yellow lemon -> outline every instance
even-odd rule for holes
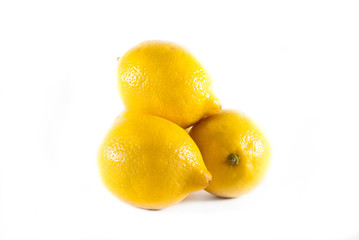
[[[209,75],[200,63],[191,53],[182,47],[172,43],[160,41],[147,41],[138,45],[126,52],[124,56],[119,60],[118,69],[118,81],[119,91],[124,104],[128,109],[159,116],[171,121],[184,128],[190,126],[205,116],[219,112],[221,108],[219,101],[212,91],[212,81]]]
[[[205,190],[215,195],[222,197],[236,197],[248,192],[258,185],[263,178],[269,165],[271,152],[269,143],[259,128],[245,115],[236,111],[226,110],[202,120],[193,126],[189,133],[201,151],[205,165],[212,175],[213,178],[211,183]]]
[[[117,197],[128,203],[141,208],[152,209],[162,209],[178,202],[185,198],[189,193],[203,189],[208,185],[211,180],[211,176],[204,164],[199,149],[187,133],[181,128],[168,120],[155,116],[127,112],[118,117],[107,134],[100,148],[98,155],[98,163],[102,179],[106,187]]]

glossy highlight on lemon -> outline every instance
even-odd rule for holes
[[[161,209],[177,203],[186,197],[189,193],[203,189],[208,185],[211,180],[211,175],[207,170],[204,164],[200,151],[194,142],[184,130],[175,124],[165,119],[155,116],[127,111],[118,117],[107,134],[102,144],[98,153],[98,164],[104,185],[116,196],[122,200],[130,204],[141,208],[152,209]]]
[[[176,44],[162,41],[145,41],[126,52],[124,56],[119,59],[118,68],[118,84],[120,95],[127,109],[159,116],[171,121],[184,128],[189,127],[202,118],[220,111],[221,105],[218,99],[213,92],[211,78],[207,72],[197,59],[186,49]]]
[[[189,133],[192,138],[196,143],[200,150],[207,169],[212,173],[212,182],[205,190],[217,196],[230,198],[239,196],[249,192],[257,186],[262,181],[269,166],[271,153],[271,149],[267,139],[255,123],[247,116],[237,111],[229,110],[224,110],[219,113],[206,118],[200,121],[192,127]]]

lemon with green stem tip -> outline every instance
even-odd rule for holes
[[[247,116],[237,111],[230,110],[226,110],[206,118],[200,121],[193,126],[189,133],[192,138],[196,143],[202,153],[203,159],[207,168],[212,175],[212,182],[205,190],[215,195],[222,197],[237,197],[246,193],[252,190],[262,181],[269,166],[271,153],[271,149],[267,139],[257,125]]]

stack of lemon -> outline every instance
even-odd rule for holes
[[[152,209],[161,209],[181,201],[190,193],[204,189],[210,193],[220,197],[237,197],[253,189],[262,179],[268,167],[270,152],[269,144],[260,129],[244,114],[231,110],[221,110],[221,104],[213,92],[211,78],[203,67],[186,49],[173,43],[158,41],[146,41],[129,50],[118,62],[118,88],[126,110],[117,118],[103,141],[98,154],[98,163],[102,179],[105,185],[115,196],[128,203],[141,208]]]

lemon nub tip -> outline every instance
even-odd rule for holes
[[[205,176],[206,186],[207,186],[211,183],[212,179],[212,176],[209,174],[205,173],[204,176]]]
[[[222,109],[222,105],[219,100],[215,100],[215,103],[218,111],[220,111]]]
[[[210,114],[214,114],[220,112],[222,108],[222,105],[218,99],[214,99],[211,103],[211,109]]]

